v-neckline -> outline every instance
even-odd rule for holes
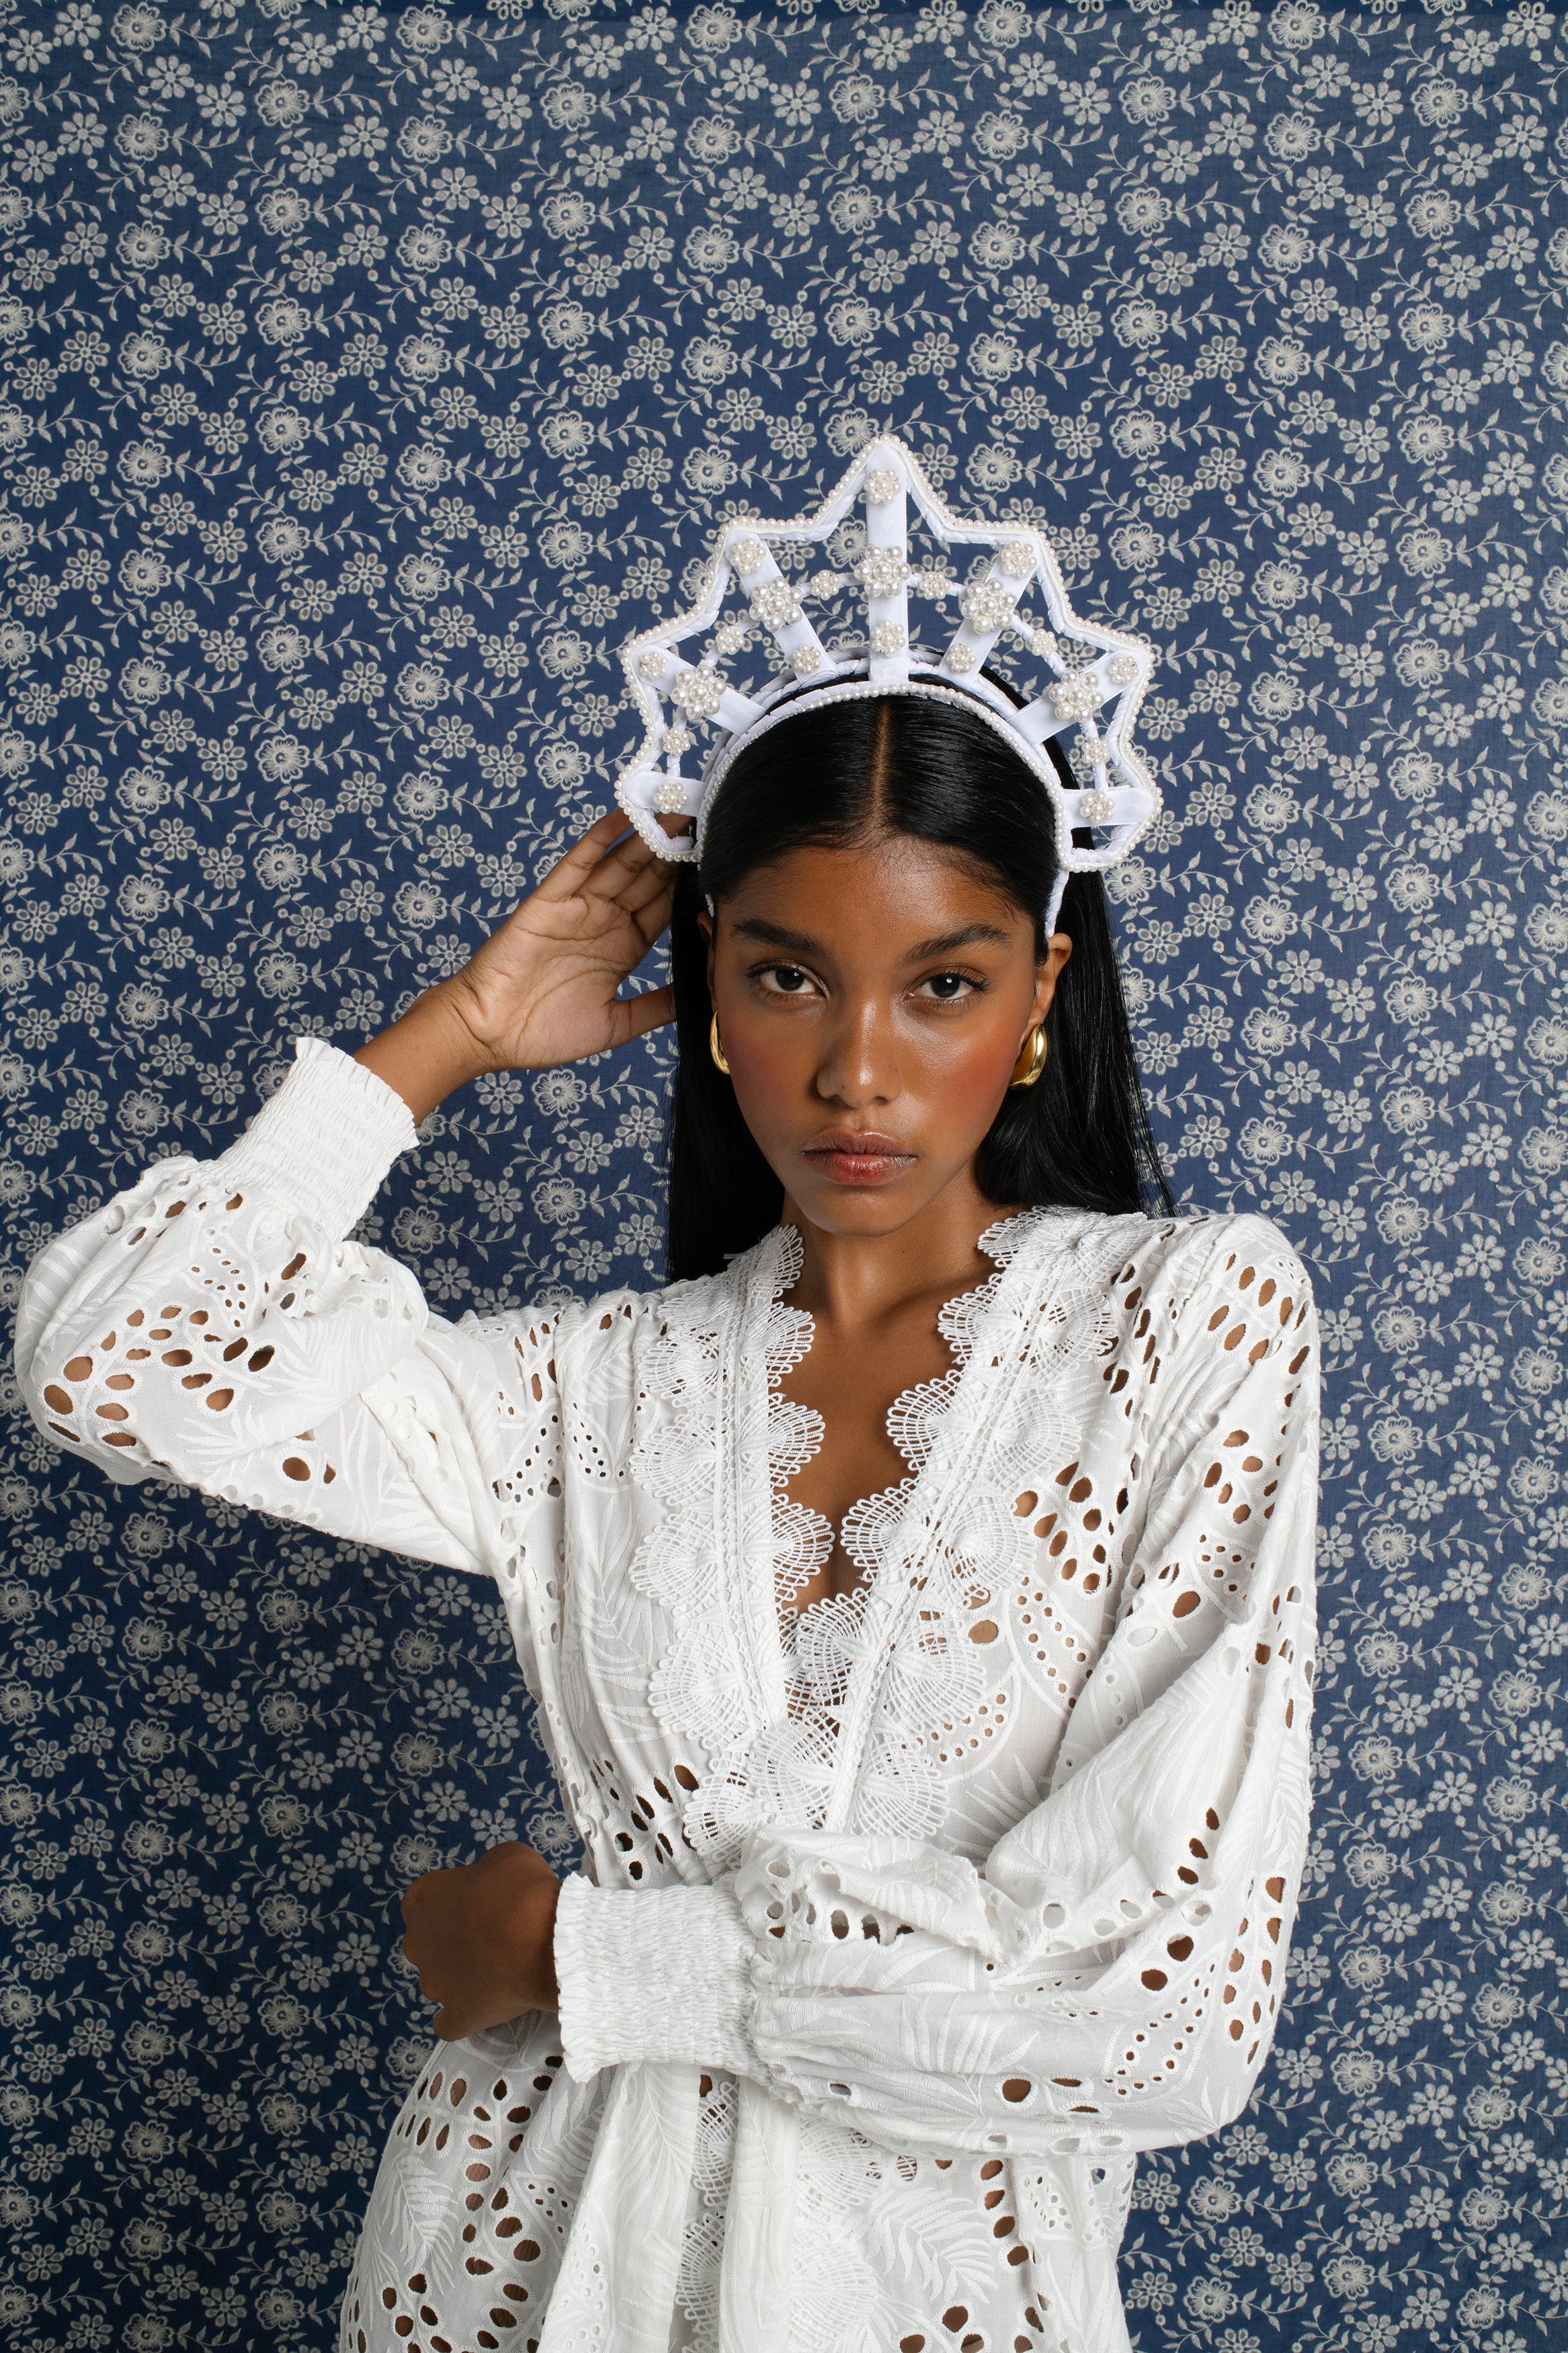
[[[775,1548],[771,1556],[772,1609],[757,1613],[771,1623],[774,1670],[786,1719],[815,1727],[835,1744],[862,1628],[878,1595],[881,1561],[910,1510],[917,1504],[942,1425],[953,1411],[979,1353],[974,1341],[1041,1211],[1025,1209],[997,1219],[976,1240],[981,1255],[993,1259],[993,1273],[943,1303],[935,1321],[954,1358],[945,1374],[900,1391],[887,1411],[889,1439],[909,1466],[903,1479],[858,1499],[847,1508],[837,1532],[826,1515],[788,1497],[786,1481],[819,1451],[824,1435],[821,1415],[782,1396],[783,1377],[809,1351],[816,1328],[811,1311],[791,1305],[785,1295],[798,1280],[803,1246],[795,1228],[778,1227],[767,1294],[768,1306],[788,1317],[792,1335],[783,1359],[768,1372],[766,1472],[797,1547],[805,1523],[821,1531],[827,1544],[817,1568],[841,1542],[862,1573],[851,1588],[821,1595],[800,1609],[784,1588],[804,1582],[816,1569],[786,1571]],[[1017,1240],[997,1252],[988,1245],[1021,1228]],[[805,1444],[805,1427],[814,1422],[816,1431]]]
[[[784,1492],[795,1467],[818,1440],[782,1387],[813,1330],[808,1314],[784,1303],[798,1276],[799,1236],[776,1226],[716,1279],[668,1293],[669,1399],[678,1416],[667,1448],[650,1432],[647,1472],[668,1511],[649,1577],[675,1616],[670,1642],[653,1672],[649,1696],[658,1719],[702,1740],[710,1758],[689,1836],[699,1852],[734,1860],[752,1829],[784,1821],[843,1828],[851,1818],[890,1662],[910,1638],[910,1621],[948,1609],[950,1535],[990,1456],[987,1398],[1006,1398],[1037,1359],[1008,1326],[1042,1275],[1042,1244],[1071,1241],[1084,1213],[1037,1208],[999,1218],[979,1239],[996,1273],[945,1303],[941,1314],[956,1361],[941,1381],[903,1392],[889,1409],[892,1440],[911,1468],[906,1480],[869,1500],[884,1504],[876,1564],[855,1588],[795,1610],[805,1512]],[[923,1835],[941,1808],[940,1781],[901,1748],[885,1765],[874,1813],[890,1832]],[[711,1496],[712,1522],[704,1529],[691,1521],[700,1485]],[[929,1649],[917,1627],[910,1659]],[[1047,1278],[1047,1309],[1062,1278]]]
[[[782,1574],[774,1584],[782,1638],[793,1638],[809,1613],[827,1604],[847,1602],[868,1591],[877,1570],[868,1540],[879,1521],[894,1522],[908,1505],[931,1444],[905,1444],[921,1421],[929,1434],[952,1408],[972,1352],[962,1327],[977,1324],[995,1296],[1010,1257],[994,1257],[986,1242],[1029,1214],[1026,1209],[994,1220],[976,1240],[976,1250],[992,1261],[992,1273],[943,1301],[933,1320],[936,1332],[949,1347],[951,1362],[943,1372],[904,1387],[891,1400],[882,1421],[887,1437],[907,1467],[901,1478],[855,1498],[847,1505],[837,1525],[826,1514],[783,1493],[793,1517],[819,1530],[824,1546],[815,1568],[805,1570],[794,1580],[797,1588],[827,1565],[840,1546],[860,1573],[854,1584],[837,1592],[830,1589],[803,1606],[785,1597]],[[800,1345],[792,1349],[792,1370],[809,1355],[817,1336],[817,1320],[809,1309],[795,1305],[785,1295],[798,1280],[803,1247],[796,1229],[784,1226],[772,1295],[795,1321]],[[813,1442],[794,1453],[791,1479],[819,1455],[826,1438],[826,1421],[818,1409],[782,1398],[782,1376],[773,1391],[780,1404],[792,1409],[795,1426],[816,1425]]]

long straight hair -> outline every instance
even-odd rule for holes
[[[738,755],[710,809],[700,866],[678,869],[670,941],[679,1056],[669,1126],[668,1273],[672,1281],[718,1271],[779,1221],[784,1187],[745,1125],[732,1087],[710,1060],[707,948],[698,921],[707,896],[720,902],[752,871],[802,847],[846,849],[884,835],[907,836],[954,852],[1035,922],[1037,956],[1046,955],[1045,915],[1058,869],[1049,799],[1038,779],[984,720],[958,705],[893,693],[819,707],[774,725]],[[1102,885],[1098,875],[1069,876],[1058,924],[1074,941],[1046,1020],[1050,1052],[1037,1083],[1008,1092],[978,1151],[974,1173],[984,1197],[1001,1207],[1057,1206],[1114,1213],[1175,1206],[1157,1154],[1139,1076]],[[1075,781],[1053,744],[1049,753],[1069,787]]]

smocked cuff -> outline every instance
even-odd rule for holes
[[[337,1240],[347,1235],[375,1195],[395,1157],[417,1140],[409,1105],[385,1082],[345,1053],[317,1037],[298,1039],[294,1067],[242,1134],[213,1165],[224,1183],[268,1186]]]
[[[752,2066],[743,2022],[752,1998],[748,1963],[754,1947],[732,1894],[726,1885],[680,1886],[663,1889],[599,1889],[580,1873],[563,1881],[554,1928],[554,1960],[560,1992],[561,2045],[568,2073],[579,2083],[613,2065],[675,2061],[741,2073]]]

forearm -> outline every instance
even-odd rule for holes
[[[448,1094],[494,1065],[465,1018],[460,998],[450,982],[444,982],[423,993],[405,1014],[356,1051],[352,1059],[375,1074],[403,1098],[416,1124],[426,1118]]]

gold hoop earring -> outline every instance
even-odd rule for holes
[[[1043,1023],[1037,1022],[1026,1041],[1008,1083],[1009,1089],[1031,1087],[1038,1079],[1045,1066],[1048,1052],[1048,1040]]]
[[[730,1068],[721,1048],[716,1011],[711,1018],[710,1035],[710,1049],[712,1061],[721,1073],[730,1076]]]

